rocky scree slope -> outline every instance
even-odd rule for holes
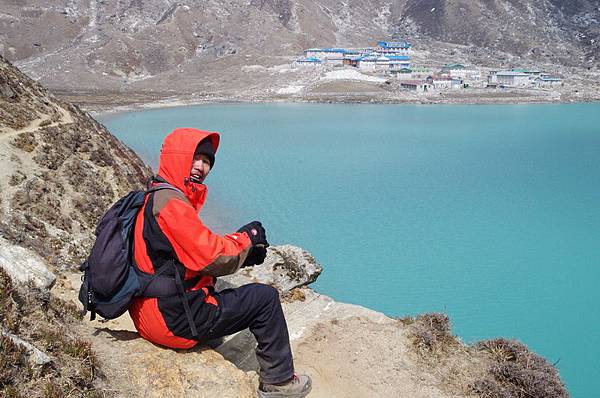
[[[150,171],[139,158],[85,113],[59,100],[0,58],[0,160],[4,173],[0,178],[2,205],[0,252],[0,393],[5,396],[61,396],[228,397],[256,397],[257,379],[253,337],[247,331],[188,351],[164,349],[141,339],[127,316],[111,321],[80,322],[75,304],[81,274],[71,271],[88,249],[96,220],[115,199],[139,185]],[[311,374],[315,383],[312,397],[354,397],[377,396],[420,397],[564,397],[568,395],[555,368],[517,342],[498,339],[467,347],[451,334],[448,317],[442,314],[427,314],[416,318],[394,319],[359,306],[339,303],[306,287],[321,273],[321,267],[309,253],[292,246],[270,247],[264,265],[245,269],[220,281],[220,288],[260,281],[277,287],[282,298],[297,369]],[[49,266],[59,277],[40,286],[19,282],[9,265],[34,259]]]
[[[271,67],[288,63],[309,47],[372,46],[379,39],[406,39],[415,43],[415,59],[422,63],[443,62],[474,63],[490,67],[501,67],[558,64],[597,69],[600,52],[600,5],[594,0],[561,1],[556,0],[352,0],[341,2],[330,0],[233,0],[225,2],[210,0],[158,1],[49,0],[42,3],[27,0],[5,2],[0,18],[0,54],[19,65],[25,72],[53,89],[72,90],[118,90],[151,92],[161,95],[200,92],[232,95],[243,89],[274,87],[294,78],[298,72],[245,74],[244,66]]]

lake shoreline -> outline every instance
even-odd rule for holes
[[[260,96],[232,95],[213,93],[203,93],[188,95],[173,95],[169,93],[138,92],[132,93],[100,91],[96,92],[84,91],[69,91],[53,90],[54,94],[60,98],[74,103],[94,115],[160,108],[201,105],[208,104],[244,104],[255,103],[260,104],[293,103],[348,104],[386,104],[409,105],[486,105],[547,104],[563,104],[600,102],[600,97],[596,98],[592,96],[577,98],[562,95],[554,91],[529,90],[515,89],[500,92],[489,90],[474,89],[467,92],[455,92],[451,91],[434,93],[427,95],[405,92],[395,93],[395,95],[381,95],[377,93],[325,93],[298,95],[264,95]]]

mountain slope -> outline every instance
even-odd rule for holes
[[[534,62],[555,63],[585,67],[599,64],[600,7],[597,0],[555,0],[350,0],[343,2],[330,0],[233,0],[226,2],[211,0],[157,1],[122,0],[115,2],[96,0],[47,0],[42,4],[29,0],[23,2],[8,2],[0,15],[0,53],[20,66],[27,73],[54,88],[96,88],[120,90],[188,91],[187,82],[202,78],[206,90],[218,90],[228,86],[227,79],[219,83],[220,75],[243,77],[241,66],[256,64],[270,66],[289,62],[306,48],[316,46],[370,46],[380,39],[400,38],[414,41],[416,51],[427,50],[433,60],[440,48],[460,47],[464,62],[486,63],[492,66],[518,56],[522,63]]]
[[[12,243],[32,249],[59,268],[72,268],[79,264],[89,250],[97,220],[111,203],[135,187],[142,186],[145,178],[151,174],[151,170],[128,148],[121,143],[102,126],[77,107],[59,100],[0,57],[0,164],[4,177],[0,181],[0,234]]]

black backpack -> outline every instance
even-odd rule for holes
[[[183,281],[173,259],[172,263],[175,270],[175,277],[160,275],[168,268],[164,265],[156,274],[148,274],[138,269],[133,260],[132,245],[135,220],[147,194],[164,189],[180,190],[164,181],[145,191],[133,191],[116,202],[104,215],[98,224],[95,232],[96,240],[87,259],[79,268],[84,273],[78,297],[84,307],[83,314],[90,310],[90,320],[94,320],[96,313],[107,319],[117,318],[126,311],[134,297],[168,297],[180,295],[193,335],[197,334],[185,294],[185,289],[193,286],[198,282],[199,277]]]

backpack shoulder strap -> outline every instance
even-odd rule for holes
[[[156,184],[150,188],[146,190],[146,194],[150,193],[165,189],[169,189],[174,190],[182,194],[184,193],[178,188],[168,183],[161,183],[163,182]]]
[[[160,176],[154,176],[149,179],[147,183],[148,188],[145,193],[148,194],[154,192],[165,189],[171,189],[176,191],[182,194],[185,194],[181,190],[168,182]]]

